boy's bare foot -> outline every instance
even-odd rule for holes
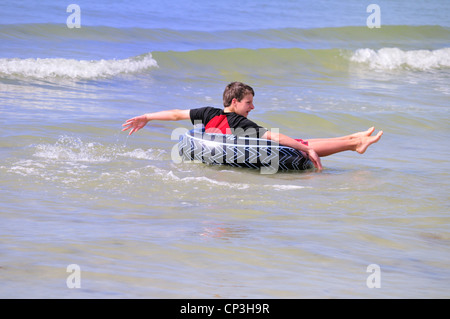
[[[368,130],[352,134],[351,136],[350,134],[350,138],[358,138],[362,137],[371,136],[372,132],[373,133],[375,129],[375,127],[372,127],[368,129]]]
[[[376,136],[361,136],[361,139],[358,144],[356,148],[356,151],[361,154],[363,154],[371,144],[378,142],[382,135],[383,135],[383,131],[379,131]],[[366,131],[367,133],[370,129],[367,131]]]

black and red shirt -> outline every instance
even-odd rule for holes
[[[226,112],[222,109],[211,107],[203,107],[190,110],[190,118],[193,125],[202,123],[205,127],[205,132],[212,133],[232,134],[239,135],[256,135],[256,137],[262,137],[268,130],[260,126],[243,116],[232,112]]]

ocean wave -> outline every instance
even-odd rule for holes
[[[62,45],[68,49],[73,47],[86,48],[87,52],[93,51],[100,42],[103,46],[127,44],[149,46],[156,51],[186,51],[204,49],[222,49],[245,48],[249,49],[276,48],[331,49],[331,48],[354,49],[364,47],[378,48],[392,46],[408,49],[415,49],[418,43],[431,49],[441,48],[443,43],[448,43],[450,28],[441,26],[426,26],[384,25],[379,29],[370,29],[365,26],[356,26],[313,28],[269,28],[245,30],[212,30],[208,31],[159,28],[122,28],[103,26],[84,26],[79,29],[70,29],[64,24],[14,24],[10,25],[0,25],[0,41],[6,44],[11,41],[17,46],[17,41],[26,43],[29,51],[37,50],[43,46],[55,46]],[[31,48],[29,43],[35,43]]]
[[[4,58],[0,59],[0,76],[34,78],[39,79],[58,78],[81,79],[86,79],[107,78],[116,76],[121,74],[138,73],[158,66],[157,62],[153,59],[151,54],[150,53],[136,57],[118,60],[114,59],[110,60],[81,60],[58,58],[30,58],[26,59],[12,58]]]
[[[446,40],[450,32],[450,27],[434,25],[411,26],[403,25],[385,25],[381,28],[376,30],[369,29],[365,26],[353,26],[310,28],[266,28],[262,29],[209,31],[156,28],[140,28],[136,27],[120,28],[105,26],[84,26],[78,30],[69,29],[65,24],[33,23],[31,24],[0,24],[0,39],[23,38],[21,39],[40,38],[48,40],[54,39],[59,40],[65,39],[74,40],[78,39],[82,40],[122,42],[138,41],[142,40],[149,41],[175,41],[180,39],[213,41],[223,39],[248,40],[255,39],[259,41],[266,39],[295,41],[309,39],[343,40],[362,40],[368,37],[381,40],[406,38],[426,40],[432,38]]]
[[[172,72],[177,76],[184,75],[189,77],[193,74],[212,77],[229,74],[233,70],[237,70],[241,73],[251,76],[266,76],[272,79],[278,78],[280,79],[292,76],[308,76],[312,74],[344,74],[354,67],[359,67],[377,70],[407,70],[418,71],[446,69],[450,66],[450,48],[446,48],[434,50],[404,50],[397,48],[386,48],[376,50],[367,48],[347,49],[303,49],[299,48],[279,49],[270,48],[253,50],[249,49],[203,50],[197,50],[185,52],[153,52],[163,72],[167,74]]]
[[[415,50],[405,51],[398,48],[384,48],[377,50],[366,48],[364,49],[359,49],[354,52],[350,59],[353,62],[364,64],[369,66],[370,69],[377,70],[384,70],[407,69],[424,71],[434,69],[446,68],[450,67],[450,48],[446,48],[435,50]]]
[[[154,68],[159,68],[160,72],[169,75],[190,77],[194,74],[198,76],[218,77],[237,69],[244,74],[283,78],[293,73],[301,75],[310,72],[314,73],[331,72],[345,72],[354,65],[366,67],[372,70],[404,70],[423,71],[450,68],[450,48],[445,48],[434,50],[403,50],[399,48],[385,48],[376,50],[368,48],[351,49],[309,49],[293,48],[277,49],[273,48],[257,49],[196,50],[184,52],[176,51],[162,52],[155,51],[131,58],[120,60],[79,60],[58,58],[30,59],[0,59],[0,77],[12,78],[43,79],[62,78],[78,80],[90,80],[102,78],[111,78],[124,74],[138,74]]]
[[[277,49],[273,48],[259,49],[244,49],[207,50],[197,50],[185,52],[179,52],[175,51],[167,52],[153,52],[154,56],[157,60],[161,70],[167,74],[173,73],[177,77],[182,76],[191,77],[192,75],[212,77],[222,76],[237,71],[242,74],[266,76],[273,78],[282,78],[294,73],[304,74],[307,70],[321,72],[324,70],[345,70],[349,62],[340,49],[329,49],[323,50],[294,48],[286,49]]]

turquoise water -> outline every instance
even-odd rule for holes
[[[321,1],[251,1],[242,6],[241,2],[171,1],[132,2],[78,1],[81,11],[81,28],[67,28],[67,5],[54,1],[31,2],[3,1],[0,5],[0,199],[0,297],[9,298],[449,298],[449,252],[449,118],[450,34],[448,1],[379,1],[382,28],[369,29],[366,24],[368,3]],[[349,152],[323,158],[324,172],[264,174],[256,171],[173,161],[172,151],[178,139],[174,132],[191,127],[189,122],[156,122],[130,137],[121,131],[121,123],[133,116],[164,109],[221,106],[221,94],[228,81],[245,81],[255,89],[255,109],[250,116],[256,122],[296,138],[335,137],[374,127],[384,131],[383,138],[363,155]],[[77,264],[81,271],[81,288],[69,289],[67,265]],[[380,265],[381,288],[367,288],[368,265]]]

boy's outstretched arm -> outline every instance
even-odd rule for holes
[[[318,170],[322,170],[322,166],[320,158],[316,152],[312,148],[305,145],[288,136],[284,135],[280,133],[276,133],[268,131],[261,137],[263,138],[275,141],[279,144],[286,146],[291,147],[300,151],[305,152]]]
[[[131,129],[129,135],[139,130],[145,126],[148,122],[153,120],[168,121],[176,121],[181,120],[190,119],[190,109],[185,110],[173,109],[175,110],[170,110],[144,114],[127,120],[122,126],[125,127],[121,130],[124,131]]]

